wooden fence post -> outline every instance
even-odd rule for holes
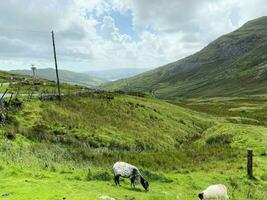
[[[251,149],[247,149],[247,174],[249,178],[253,178],[253,150]]]

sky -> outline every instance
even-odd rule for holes
[[[83,71],[124,68],[154,68],[180,59],[200,50],[210,42],[222,35],[231,32],[250,20],[267,15],[267,5],[266,0],[140,0],[4,0],[0,0],[0,70],[23,69],[30,68],[32,63],[38,68],[54,67],[51,37],[51,29],[55,32],[56,45],[59,68],[82,72]]]

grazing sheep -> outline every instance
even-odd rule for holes
[[[227,190],[226,186],[221,184],[217,184],[219,185],[212,185],[205,189],[205,190],[198,194],[198,196],[200,200],[217,199],[224,199],[224,200],[228,199]]]
[[[124,162],[119,162],[121,161],[117,162],[113,165],[114,179],[116,185],[120,185],[120,177],[129,178],[131,181],[131,187],[134,188],[135,188],[135,183],[136,181],[140,181],[145,190],[148,190],[149,184],[142,176],[140,172],[137,167],[134,166]]]
[[[101,200],[115,200],[115,198],[103,195],[98,198]]]

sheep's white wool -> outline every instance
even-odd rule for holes
[[[218,198],[224,199],[228,199],[227,190],[226,186],[222,184],[217,184],[219,185],[212,185],[208,187],[208,188],[201,192],[202,193],[203,193],[204,200],[215,198],[220,199]]]
[[[140,176],[140,173],[137,167],[134,166],[130,164],[123,162],[117,161],[119,162],[116,162],[113,166],[113,170],[115,175],[121,175],[123,177],[128,178],[132,176],[134,168],[136,171],[137,169],[137,171]]]

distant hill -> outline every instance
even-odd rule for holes
[[[200,51],[190,56],[178,61],[166,65],[151,71],[146,72],[129,79],[116,81],[112,83],[105,84],[103,88],[109,90],[128,90],[148,92],[153,92],[156,97],[167,99],[174,99],[182,97],[217,96],[224,96],[267,93],[267,17],[262,17],[248,22],[237,30],[229,34],[223,36],[212,42]]]
[[[101,78],[94,77],[84,73],[79,73],[66,70],[59,70],[59,75],[61,83],[62,82],[73,84],[77,84],[87,86],[96,86],[102,83],[106,82],[106,80]],[[37,69],[36,74],[37,77],[44,78],[50,80],[56,80],[56,76],[55,71],[53,68],[47,68],[43,69]],[[10,73],[21,74],[32,75],[32,71],[30,70],[11,70]]]
[[[146,68],[125,68],[123,69],[111,69],[96,71],[91,71],[85,72],[89,75],[97,77],[101,77],[102,78],[110,81],[114,81],[119,79],[128,78],[144,72],[150,70]]]

